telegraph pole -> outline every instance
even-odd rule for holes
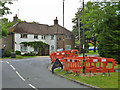
[[[66,0],[63,0],[63,52],[65,50],[64,47],[64,1]]]
[[[79,36],[79,55],[81,52],[81,42],[80,39],[81,41],[80,32],[80,19],[78,15],[78,24]]]
[[[84,32],[85,28],[84,21],[84,0],[83,1],[83,73],[85,73],[85,68],[84,64],[85,60],[85,41]]]

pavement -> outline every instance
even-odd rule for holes
[[[80,89],[87,88],[90,90],[94,90],[94,89],[74,82],[63,78],[51,73],[48,69],[48,65],[49,65],[51,61],[50,61],[49,57],[38,57],[36,58],[32,58],[20,59],[16,59],[6,60],[8,59],[1,61],[0,62],[1,64],[2,62],[2,88],[32,88],[32,90],[38,90],[42,88],[75,88],[73,89],[78,88]]]

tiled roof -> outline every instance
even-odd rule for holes
[[[63,34],[63,27],[58,24],[57,24],[50,26],[43,24],[32,23],[24,22],[20,22],[18,23],[12,27],[7,30],[10,32],[23,33],[34,34],[38,34],[42,35],[51,34],[49,35],[54,34]],[[64,28],[64,34],[71,34],[72,36],[72,32]]]

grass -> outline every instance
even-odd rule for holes
[[[107,88],[105,89],[112,88],[118,88],[118,74],[119,73],[115,72],[110,73],[110,75],[108,78],[107,73],[103,75],[104,74],[95,75],[91,77],[90,76],[86,76],[82,74],[78,75],[80,76],[75,76],[74,78],[75,73],[71,74],[68,74],[64,75],[65,71],[59,72],[60,69],[57,69],[54,71],[66,77],[79,81],[84,83],[89,84],[93,86],[95,86],[101,88]],[[119,80],[120,82],[120,77]]]
[[[98,50],[97,49],[95,53],[92,49],[91,51],[88,52],[90,53],[85,53],[85,55],[93,55],[98,54]],[[80,54],[78,55],[82,55],[84,54]]]
[[[17,54],[16,59],[21,59],[28,58],[37,57],[35,56],[22,56],[18,55]],[[11,57],[4,57],[6,58],[1,58],[4,59],[11,59]]]

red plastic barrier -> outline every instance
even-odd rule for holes
[[[63,63],[64,67],[64,71],[74,72],[81,73],[81,69],[83,69],[83,64],[85,67],[85,73],[101,73],[110,72],[114,72],[114,66],[116,66],[116,61],[113,60],[115,59],[109,58],[95,57],[85,57],[85,62],[83,62],[83,57],[66,57],[65,59],[64,57]],[[107,68],[109,62],[113,63],[112,64],[112,67],[111,68]]]
[[[65,57],[77,57],[79,53],[78,50],[66,50],[64,51],[57,51],[56,53],[54,52],[50,53],[50,57],[52,62],[54,62],[57,57],[61,62],[62,62]]]
[[[113,60],[115,59],[109,58],[96,57],[92,57],[92,58],[85,60],[84,64],[85,66],[85,73],[90,73],[88,72],[95,73],[101,73],[110,72],[114,72],[114,66],[116,66],[115,62],[116,63],[117,62]],[[112,63],[112,67],[111,68],[107,68],[107,66],[110,61]]]
[[[83,64],[82,66],[83,62],[82,64],[83,58],[84,57],[66,57],[65,59],[64,57],[63,63],[64,67],[64,71],[74,72],[77,73],[81,73],[81,69],[83,68]],[[85,57],[85,59],[88,59],[90,57]]]

